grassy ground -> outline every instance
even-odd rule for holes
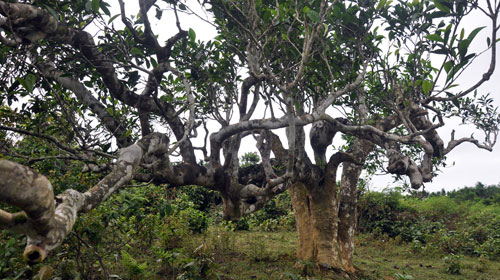
[[[180,196],[175,200],[169,200],[156,185],[149,188],[122,192],[79,220],[74,230],[66,240],[44,263],[30,267],[21,259],[26,239],[0,230],[0,279],[41,279],[36,277],[43,265],[54,269],[53,275],[44,279],[60,280],[73,279],[99,280],[104,279],[190,280],[219,279],[223,280],[274,279],[302,280],[311,279],[405,280],[416,279],[453,279],[500,280],[500,261],[494,262],[486,258],[456,256],[445,253],[440,247],[446,248],[446,252],[478,252],[486,256],[498,259],[498,239],[500,232],[500,207],[493,205],[473,204],[459,205],[447,197],[439,197],[421,201],[409,201],[417,204],[412,211],[402,206],[403,198],[392,194],[371,194],[371,203],[365,202],[365,221],[361,224],[369,234],[361,234],[356,237],[355,265],[359,273],[350,276],[332,271],[319,271],[315,264],[296,260],[297,240],[289,198],[281,197],[266,211],[252,217],[240,224],[221,222],[220,209],[211,212],[210,220],[206,218],[204,213],[195,209],[190,199]],[[387,229],[392,230],[400,241],[381,237],[375,239],[372,235],[387,236]],[[419,235],[420,239],[409,239],[413,243],[402,243],[403,237]],[[236,228],[249,228],[251,231],[231,231]],[[459,227],[451,228],[446,224],[451,221]],[[437,213],[439,219],[430,219],[431,213]],[[428,240],[425,244],[415,240]],[[424,219],[407,219],[416,216]]]
[[[218,276],[223,279],[346,279],[336,274],[331,274],[317,271],[313,264],[298,262],[295,257],[297,241],[295,232],[225,232],[212,228],[210,233],[196,238],[190,241],[196,243],[204,240],[214,246],[214,259]],[[459,261],[461,273],[454,275],[446,273],[446,268],[441,255],[431,256],[424,256],[413,253],[408,244],[398,244],[393,241],[385,242],[381,240],[373,240],[364,236],[359,236],[356,241],[357,245],[355,257],[355,265],[360,271],[358,279],[465,279],[489,280],[500,279],[500,262],[494,262],[484,259],[464,257]],[[209,241],[207,236],[211,236]]]
[[[419,279],[453,279],[500,280],[500,262],[481,258],[462,257],[457,264],[461,274],[452,275],[446,272],[450,265],[443,262],[444,254],[437,251],[433,253],[425,252],[415,252],[411,245],[393,240],[374,239],[369,235],[360,235],[356,239],[355,265],[359,272],[355,277],[347,278],[343,275],[332,272],[319,271],[314,264],[296,260],[295,256],[297,245],[296,233],[292,231],[263,232],[259,231],[228,231],[220,226],[211,226],[206,233],[186,235],[177,245],[183,253],[165,256],[162,262],[154,251],[154,245],[145,246],[127,246],[121,249],[128,251],[133,259],[127,261],[123,251],[121,259],[116,256],[118,249],[102,251],[89,251],[84,260],[91,261],[86,257],[99,254],[102,258],[103,265],[96,261],[87,264],[86,271],[92,268],[96,271],[87,277],[71,274],[75,269],[75,265],[64,268],[64,263],[68,261],[63,255],[52,258],[58,265],[51,263],[59,277],[49,279],[106,279],[103,274],[101,268],[105,267],[109,276],[116,275],[115,279],[184,279],[195,280],[210,279],[233,280],[260,279],[286,279],[293,280],[318,279],[400,280]],[[36,267],[34,272],[22,274],[21,278],[10,277],[6,279],[33,279],[27,275],[37,274],[40,267]],[[189,271],[188,266],[199,272],[195,274],[187,274],[179,278],[180,271]],[[200,269],[207,269],[211,273],[201,277]],[[65,277],[60,271],[68,270]]]
[[[409,244],[398,244],[394,241],[384,242],[381,240],[371,240],[365,236],[357,237],[357,244],[355,256],[355,265],[364,271],[364,274],[375,279],[405,279],[397,277],[398,272],[402,278],[405,275],[410,275],[415,279],[466,279],[487,280],[500,279],[500,262],[495,262],[485,259],[466,257],[462,257],[460,261],[460,274],[449,274],[445,272],[448,267],[444,262],[442,254],[428,255],[423,255],[414,253]]]

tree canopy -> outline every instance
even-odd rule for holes
[[[140,0],[135,12],[122,0],[112,7],[107,1],[92,0],[64,1],[0,1],[0,151],[7,160],[0,160],[0,200],[20,208],[23,212],[11,213],[0,210],[0,226],[28,235],[26,259],[39,262],[70,233],[78,213],[89,211],[131,180],[171,186],[200,185],[220,192],[224,205],[224,218],[235,219],[261,208],[274,196],[286,190],[291,191],[299,237],[299,257],[351,271],[358,181],[361,171],[381,169],[398,176],[408,176],[412,188],[418,188],[432,180],[437,167],[456,146],[467,142],[490,152],[498,136],[500,116],[489,95],[480,93],[481,85],[491,78],[496,68],[500,4],[496,1],[404,1],[250,0],[246,1],[216,0],[210,1]],[[106,174],[89,189],[57,186],[55,195],[51,182],[28,167],[44,161],[81,162],[81,173]],[[453,133],[448,144],[443,141],[437,130],[450,118],[458,118],[484,132],[484,138],[478,139],[461,132]],[[218,31],[216,37],[208,41],[197,40],[196,34],[204,30],[184,29],[183,14],[204,19]],[[457,87],[456,81],[480,54],[490,56],[490,63],[483,66],[481,77],[467,86]],[[239,157],[244,137],[254,137],[261,163],[252,156],[241,163]],[[462,22],[475,10],[490,21],[489,26],[462,26]],[[489,34],[481,52],[473,52],[470,46],[480,32]],[[332,148],[332,138],[340,133],[345,145]],[[310,142],[314,155],[306,153],[306,139]],[[343,174],[338,182],[337,171],[341,165]],[[33,145],[44,148],[30,149],[26,139]],[[206,14],[200,14],[195,7],[200,6]],[[165,29],[173,36],[164,39]],[[166,18],[175,18],[170,25]]]

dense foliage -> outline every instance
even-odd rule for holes
[[[150,185],[122,190],[119,194],[79,220],[73,233],[56,253],[60,257],[48,264],[54,268],[54,277],[65,279],[101,279],[115,275],[123,279],[213,279],[221,273],[220,263],[227,257],[223,251],[227,249],[234,250],[235,239],[229,234],[234,231],[249,230],[253,232],[290,231],[294,230],[294,217],[288,192],[278,196],[264,208],[236,223],[223,221],[221,215],[221,203],[214,203],[216,194],[201,187],[190,186],[171,191],[161,186]],[[497,199],[500,189],[498,185],[485,186],[479,183],[475,186],[447,192],[433,193],[424,198],[403,195],[396,191],[366,193],[360,196],[358,228],[363,237],[362,242],[382,242],[404,246],[414,254],[435,258],[443,262],[444,270],[449,273],[459,273],[464,268],[460,256],[470,256],[476,259],[478,271],[485,270],[485,258],[494,261],[500,260],[500,204]],[[2,230],[0,234],[0,278],[5,279],[23,279],[37,273],[41,265],[29,268],[20,257],[24,241]],[[253,244],[245,256],[257,262],[263,261],[264,256],[258,240],[245,240]],[[293,272],[288,272],[289,279],[302,279]]]
[[[361,197],[359,207],[359,224],[358,229],[362,232],[369,233],[377,238],[387,239],[392,238],[409,244],[416,253],[436,255],[451,254],[458,255],[481,256],[496,260],[500,259],[500,185],[485,186],[479,182],[476,186],[454,190],[446,194],[445,192],[433,193],[424,199],[408,196],[404,196],[400,193],[393,191],[380,193],[376,192],[369,192]]]

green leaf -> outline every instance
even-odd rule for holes
[[[424,94],[428,95],[433,85],[433,82],[428,80],[424,80],[422,83],[422,89],[424,93]]]
[[[30,73],[23,79],[24,78],[18,78],[19,83],[29,92],[33,92],[34,87],[36,80],[36,76]]]
[[[109,24],[113,21],[119,16],[121,15],[119,14],[117,14],[113,16],[108,20],[108,24]]]
[[[446,89],[450,89],[459,86],[456,84],[452,84],[448,86],[447,85]]]
[[[448,42],[449,36],[451,33],[452,24],[449,24],[445,29],[444,38],[444,42]]]
[[[100,0],[92,0],[91,6],[93,11],[97,13],[99,10],[99,6]]]
[[[471,41],[467,39],[459,42],[458,47],[460,57],[464,57],[466,54],[469,46],[471,42]]]
[[[156,60],[152,57],[150,58],[152,66],[156,68],[158,64]]]
[[[106,7],[110,5],[104,2],[101,2],[100,5],[101,10],[108,16],[110,16],[111,13],[110,12],[108,8]]]
[[[454,66],[452,70],[448,73],[447,81],[451,80],[455,75],[456,74],[468,63],[468,59],[466,60],[462,60],[459,64]]]
[[[134,55],[143,56],[143,55],[142,51],[135,47],[133,47],[130,51],[130,53]]]
[[[383,0],[379,1],[379,2],[376,7],[376,10],[379,10],[384,7],[387,1],[388,0]]]
[[[164,203],[160,209],[160,214],[163,218],[165,216],[169,216],[173,214],[173,208],[171,204],[169,203]]]
[[[483,27],[479,27],[473,30],[469,35],[467,39],[467,40],[472,41],[480,31],[486,27],[487,26],[481,26]]]
[[[449,50],[446,48],[443,48],[439,49],[432,51],[432,53],[439,54],[443,54],[445,55],[449,53]]]
[[[447,73],[449,73],[449,72],[453,67],[453,63],[452,61],[448,61],[444,64],[444,68]]]
[[[444,5],[438,0],[434,0],[432,1],[436,7],[437,8],[441,11],[444,12],[448,13],[450,12],[450,8]]]
[[[439,36],[441,35],[435,34],[430,34],[424,37],[426,38],[433,41],[440,42],[444,43],[444,39]]]
[[[188,32],[190,41],[193,42],[194,42],[196,38],[196,34],[194,30],[190,28]]]
[[[307,13],[307,17],[313,22],[316,23],[320,21],[320,16],[317,12],[313,10],[309,10]]]

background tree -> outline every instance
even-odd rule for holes
[[[94,1],[12,1],[0,1],[0,44],[2,107],[0,125],[3,153],[11,158],[25,159],[24,165],[0,159],[0,200],[24,210],[16,213],[0,211],[0,226],[28,235],[25,258],[32,262],[41,261],[71,230],[78,214],[92,209],[114,192],[132,180],[177,186],[196,184],[221,192],[225,218],[234,220],[263,207],[273,196],[289,189],[296,217],[299,241],[298,256],[330,268],[338,268],[351,272],[356,220],[357,185],[362,169],[384,167],[390,173],[408,177],[413,188],[419,188],[434,177],[435,168],[454,147],[467,142],[489,151],[495,145],[500,117],[488,95],[479,96],[476,90],[492,76],[495,66],[500,3],[489,0],[479,5],[477,1],[284,1],[251,0],[245,1],[204,1],[203,5],[213,17],[218,36],[209,42],[197,41],[195,29],[183,30],[179,13],[194,14],[185,1],[140,0],[137,16],[130,16],[124,1],[118,0],[120,13],[114,16],[108,2]],[[11,152],[20,134],[36,137],[57,151],[49,157],[82,162],[82,171],[104,172],[108,174],[88,190],[67,189],[55,196],[50,181],[25,166],[48,158],[40,153],[21,154]],[[481,78],[466,89],[458,90],[454,82],[478,55],[468,49],[482,28],[490,34],[484,52],[492,57]],[[486,134],[483,142],[471,137],[455,138],[454,132],[449,143],[444,143],[437,131],[452,116],[474,125]],[[262,162],[242,168],[238,157],[244,137],[254,136]],[[491,22],[491,26],[465,30],[459,24],[472,10],[480,10]],[[167,14],[176,18],[175,24],[161,28],[175,30],[176,34],[164,41],[154,23],[162,24]],[[328,149],[338,132],[346,143],[340,149]],[[286,141],[284,146],[277,131],[284,128]],[[313,157],[306,152],[306,137],[312,146]],[[341,165],[340,183],[336,174]]]

